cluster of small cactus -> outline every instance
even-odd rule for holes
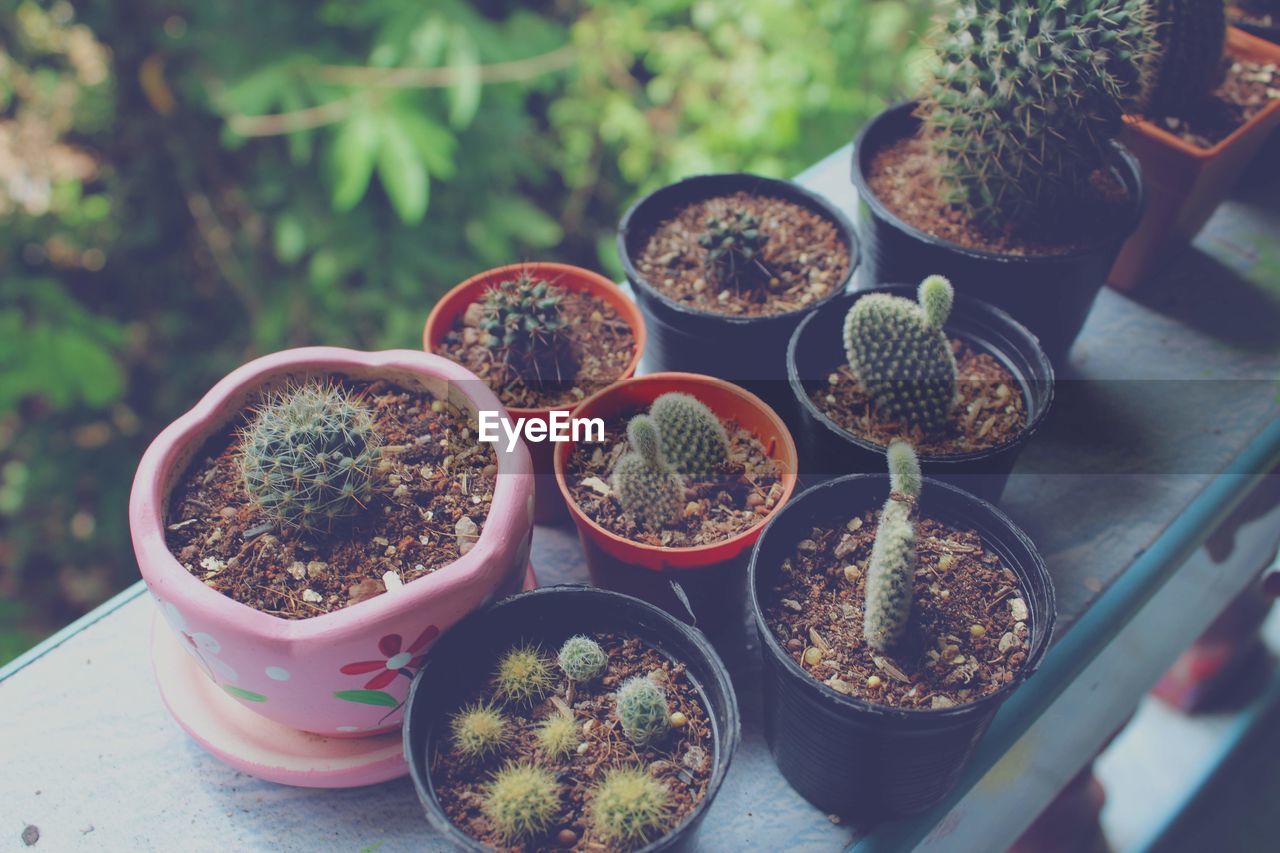
[[[669,813],[670,795],[665,785],[638,767],[624,767],[609,771],[593,793],[590,812],[592,827],[602,842],[613,845],[632,844],[647,840],[653,832],[661,827]]]
[[[946,278],[935,275],[926,278],[919,287],[917,302],[891,294],[869,294],[857,300],[846,316],[843,337],[848,361],[859,383],[887,416],[928,431],[935,431],[944,426],[957,398],[958,379],[956,362],[943,328],[952,307],[953,290]]]
[[[547,769],[530,764],[514,764],[509,764],[498,771],[486,788],[484,810],[499,834],[510,842],[539,835],[551,827],[560,808],[560,787],[553,773]]]
[[[880,514],[865,584],[863,636],[871,647],[882,652],[888,651],[904,637],[910,617],[916,566],[916,503],[922,487],[922,475],[914,450],[906,442],[896,441],[890,444],[887,453],[891,492]]]
[[[372,411],[334,384],[304,383],[267,395],[240,437],[238,460],[243,485],[259,512],[282,529],[296,530],[307,535],[328,533],[341,521],[353,519],[366,508],[374,494],[381,441],[374,427]]]
[[[477,761],[497,753],[504,744],[507,734],[507,723],[501,711],[489,704],[475,704],[463,709],[452,718],[450,725],[452,739],[457,752],[469,760]]]
[[[752,287],[769,280],[770,276],[759,259],[768,238],[761,232],[757,218],[748,212],[739,210],[720,216],[709,216],[705,222],[706,229],[699,238],[699,244],[707,250],[706,260],[708,269],[715,281],[723,285],[730,285],[737,289]]]
[[[670,714],[664,690],[647,677],[635,676],[624,682],[616,693],[617,714],[625,735],[637,746],[644,747],[658,740],[671,729]]]
[[[1112,162],[1109,141],[1119,133],[1122,115],[1142,108],[1160,56],[1149,0],[957,0],[939,38],[939,67],[922,97],[920,114],[926,136],[941,160],[941,176],[949,200],[962,208],[973,222],[1004,228],[1077,202],[1087,192],[1093,173]]]
[[[503,360],[514,368],[523,377],[552,382],[567,378],[572,359],[571,342],[566,321],[562,315],[564,290],[523,271],[517,278],[494,286],[485,292],[481,305],[481,329],[488,334],[487,345],[502,354]]]
[[[535,647],[523,645],[510,650],[500,659],[494,679],[497,697],[503,701],[518,704],[528,704],[545,696],[553,686],[552,664],[546,656]]]
[[[607,655],[599,643],[588,637],[581,635],[569,637],[562,645],[558,654],[559,665],[569,679],[578,683],[586,683],[604,674],[608,663]]]
[[[713,478],[723,467],[729,456],[729,441],[724,427],[712,411],[704,404],[690,395],[678,392],[668,392],[657,397],[652,404],[649,413],[657,427],[664,456],[677,472],[689,479],[703,481]]]
[[[1175,115],[1198,104],[1221,80],[1225,66],[1226,13],[1224,0],[1150,0],[1157,29],[1155,34],[1161,49],[1158,70],[1153,81],[1147,111],[1155,115]]]
[[[631,450],[618,461],[613,476],[613,488],[623,509],[630,513],[641,526],[651,529],[660,528],[672,522],[678,515],[683,504],[684,488],[682,480],[663,455],[659,433],[651,417],[643,414],[634,417],[628,424],[627,434]]]

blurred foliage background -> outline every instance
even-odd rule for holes
[[[555,259],[591,266],[620,277],[611,237],[622,208],[642,192],[687,174],[730,169],[788,177],[836,148],[885,103],[911,92],[923,61],[918,39],[927,26],[930,0],[568,0],[529,3],[392,0],[226,3],[203,0],[114,0],[74,6],[64,0],[0,0],[0,664],[136,579],[125,514],[135,463],[151,437],[236,364],[273,349],[321,343],[368,348],[419,347],[421,324],[438,294],[479,269],[523,259]]]

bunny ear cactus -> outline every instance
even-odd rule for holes
[[[757,218],[746,211],[735,211],[722,216],[711,216],[706,221],[706,230],[699,238],[699,244],[707,250],[707,267],[713,279],[723,285],[730,285],[737,289],[756,286],[761,283],[767,283],[770,276],[759,259],[768,238],[761,232]]]
[[[638,415],[629,422],[627,433],[632,450],[619,459],[613,477],[613,488],[623,509],[632,514],[639,524],[650,529],[657,529],[672,522],[679,513],[684,494],[682,481],[663,456],[660,436],[654,421],[648,415]]]
[[[1162,48],[1159,66],[1152,88],[1148,112],[1155,115],[1174,115],[1201,102],[1221,80],[1225,67],[1226,10],[1224,0],[1151,0],[1157,29],[1157,38]]]
[[[889,294],[870,294],[858,299],[845,317],[844,344],[849,363],[861,385],[890,418],[933,432],[944,426],[957,398],[958,377],[956,363],[943,327],[952,307],[953,289],[943,276],[930,276],[920,285],[917,302]]]
[[[922,487],[922,477],[918,461],[912,447],[904,442],[894,441],[887,451],[890,476],[891,493],[880,514],[866,581],[863,629],[863,636],[871,647],[882,652],[890,651],[905,635],[911,611],[916,563],[916,533],[915,506]]]
[[[359,516],[373,497],[381,440],[375,430],[371,411],[335,385],[304,384],[268,395],[240,437],[239,470],[245,489],[260,512],[279,527],[307,534],[330,533],[337,523]]]
[[[1157,56],[1150,0],[958,0],[940,35],[938,68],[921,98],[920,115],[926,137],[941,160],[940,175],[948,199],[979,224],[1002,229],[1078,201],[1087,194],[1093,173],[1110,162],[1109,141],[1119,133],[1122,115],[1144,104]]]
[[[523,271],[517,278],[492,287],[485,293],[481,306],[481,328],[488,334],[487,345],[524,377],[544,381],[563,381],[573,361],[567,324],[562,314],[564,290]]]
[[[729,446],[728,438],[722,423],[708,407],[690,395],[677,392],[669,392],[658,397],[651,406],[650,415],[658,429],[663,454],[677,472],[694,481],[706,481],[714,477],[728,460]]]

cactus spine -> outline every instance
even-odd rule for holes
[[[707,481],[714,477],[723,467],[728,458],[729,444],[727,435],[721,422],[708,407],[690,395],[677,392],[669,392],[658,397],[651,406],[650,415],[657,426],[663,455],[679,473],[694,481]]]
[[[723,216],[711,216],[705,222],[706,230],[699,238],[699,244],[707,250],[707,266],[712,278],[722,285],[729,285],[738,290],[768,282],[771,277],[759,258],[767,241],[766,237],[760,230],[757,218],[746,211],[734,211]]]
[[[1162,47],[1159,67],[1153,83],[1148,112],[1154,115],[1175,115],[1200,103],[1220,81],[1223,73],[1226,30],[1226,13],[1224,0],[1151,0],[1157,28],[1157,38]]]
[[[561,668],[572,681],[583,683],[590,681],[604,674],[608,663],[607,655],[599,644],[590,638],[582,635],[577,635],[566,640],[559,651],[558,660]]]
[[[663,457],[658,429],[648,415],[638,415],[629,422],[627,433],[632,450],[623,456],[617,464],[613,477],[613,488],[623,509],[631,514],[642,527],[657,529],[673,521],[680,511],[683,498],[683,485],[679,477]]]
[[[944,426],[957,398],[957,367],[943,326],[949,314],[953,299],[952,287],[944,277],[935,275],[927,278],[920,285],[917,302],[889,294],[870,294],[857,300],[846,316],[843,339],[848,361],[859,382],[884,413],[895,419],[931,432]]]
[[[528,764],[510,764],[497,772],[485,789],[484,810],[501,836],[510,843],[536,836],[550,828],[559,809],[559,786],[553,774],[548,770]]]
[[[564,290],[523,271],[516,279],[491,287],[483,297],[481,329],[488,334],[487,345],[498,353],[502,361],[524,378],[550,382],[562,381],[572,375],[573,357],[568,328],[562,314],[561,305],[565,295]]]
[[[670,715],[663,689],[644,676],[635,676],[623,683],[616,694],[617,712],[625,735],[637,746],[644,747],[661,738],[670,728]]]
[[[375,477],[381,441],[374,428],[372,412],[338,387],[311,383],[293,387],[268,395],[240,437],[239,468],[243,485],[259,511],[279,527],[316,535],[330,532],[338,522],[354,518],[367,506],[375,491]]]
[[[670,794],[666,786],[639,767],[624,767],[608,771],[592,795],[590,810],[591,823],[596,835],[609,846],[633,845],[646,840],[661,827],[669,812]]]
[[[1143,105],[1158,56],[1149,0],[957,0],[952,16],[944,22],[939,45],[939,67],[922,97],[920,114],[926,136],[942,163],[940,176],[950,202],[960,206],[971,220],[988,226],[1007,227],[1075,202],[1087,194],[1092,173],[1111,162],[1109,142],[1119,132],[1122,115]]]
[[[866,581],[863,629],[864,638],[872,648],[886,653],[902,639],[906,631],[911,611],[916,563],[916,529],[915,510],[922,484],[922,477],[918,461],[911,446],[904,442],[896,441],[891,443],[887,452],[890,477],[891,493],[880,514]]]

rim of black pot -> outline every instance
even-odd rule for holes
[[[562,584],[539,588],[509,596],[469,615],[452,628],[429,649],[422,665],[411,683],[405,705],[402,744],[410,775],[429,824],[446,839],[461,849],[483,851],[491,849],[455,825],[441,807],[426,759],[437,741],[433,724],[422,737],[422,750],[415,750],[411,744],[417,730],[414,709],[422,685],[438,667],[434,662],[460,651],[465,654],[469,638],[511,608],[535,607],[548,597],[570,595],[581,597],[588,613],[590,603],[611,603],[634,611],[641,626],[647,630],[672,632],[702,656],[717,691],[725,697],[724,722],[718,722],[711,706],[711,691],[704,680],[685,669],[705,706],[712,729],[713,767],[704,795],[685,818],[635,853],[664,850],[703,817],[724,781],[741,738],[741,718],[735,691],[726,668],[703,633],[652,604],[628,595],[583,584]],[[635,632],[631,633],[670,660],[686,663],[653,641]]]
[[[1008,440],[988,448],[949,455],[918,453],[921,463],[932,464],[966,463],[994,456],[1028,441],[1038,431],[1052,406],[1056,388],[1056,377],[1053,365],[1038,337],[1004,310],[983,300],[956,291],[954,305],[972,307],[989,312],[994,319],[1015,334],[1023,337],[1034,349],[1036,365],[1043,371],[1048,390],[1043,405],[1022,431]],[[820,314],[816,311],[798,324],[789,341],[786,352],[788,381],[793,396],[808,415],[830,432],[869,452],[884,453],[887,448],[840,426],[815,405],[804,387],[804,378],[799,375],[797,353],[803,335]],[[918,286],[899,284],[885,284],[843,295],[850,307],[863,296],[874,293],[885,293],[914,298]],[[949,322],[943,326],[968,342],[981,344],[983,350],[995,355],[1007,369],[1017,377],[1017,371],[1012,370],[1007,353],[972,334],[961,334],[962,330]],[[1025,403],[1030,404],[1028,389],[1020,388]],[[841,304],[832,303],[829,310],[849,310]],[[1028,382],[1038,381],[1033,377],[1022,377]]]
[[[846,292],[860,262],[860,245],[853,223],[841,210],[827,199],[793,181],[772,178],[741,172],[729,172],[690,176],[652,191],[639,199],[628,208],[619,223],[616,238],[617,250],[627,279],[638,292],[657,301],[676,314],[703,321],[712,320],[732,325],[755,325],[793,321]],[[743,189],[755,193],[757,188],[767,188],[768,192],[757,193],[783,198],[810,208],[833,222],[844,239],[849,257],[849,268],[843,282],[822,298],[796,309],[787,312],[745,317],[698,309],[671,298],[656,288],[641,274],[632,261],[631,242],[634,238],[647,237],[651,230],[639,230],[637,219],[657,224],[692,201],[726,195]]]
[[[866,714],[881,718],[912,722],[945,722],[962,719],[985,707],[1000,704],[1037,669],[1051,642],[1056,622],[1056,595],[1052,578],[1034,542],[1006,514],[990,503],[963,490],[932,478],[924,477],[925,493],[943,491],[970,502],[993,517],[1010,539],[1025,549],[1032,556],[1031,567],[1012,566],[1025,586],[1030,585],[1029,569],[1043,585],[1050,605],[1042,616],[1044,623],[1038,644],[1034,644],[1014,678],[989,694],[972,701],[941,709],[916,709],[885,705],[841,693],[823,683],[804,670],[780,644],[765,619],[758,592],[759,555],[772,530],[790,512],[800,512],[807,500],[834,502],[836,492],[850,482],[872,479],[884,481],[883,494],[888,495],[888,475],[883,473],[847,475],[812,487],[791,501],[766,527],[753,549],[748,569],[748,595],[754,623],[763,645],[786,670],[792,679],[815,698],[840,711]],[[1028,609],[1035,613],[1029,600]]]
[[[1110,145],[1118,161],[1111,166],[1131,196],[1127,217],[1110,230],[1110,234],[1065,253],[1015,255],[966,247],[929,233],[903,220],[874,194],[865,177],[863,165],[866,138],[881,122],[897,117],[899,113],[909,112],[913,121],[919,121],[913,116],[919,101],[909,100],[892,104],[863,125],[855,137],[852,155],[852,179],[861,202],[866,204],[879,218],[889,221],[898,229],[921,241],[972,259],[999,262],[1030,267],[1046,263],[1063,263],[1096,253],[1099,247],[1112,242],[1123,242],[1136,228],[1146,208],[1146,191],[1138,159],[1118,140],[1111,140]],[[1125,180],[1130,174],[1134,180]]]

